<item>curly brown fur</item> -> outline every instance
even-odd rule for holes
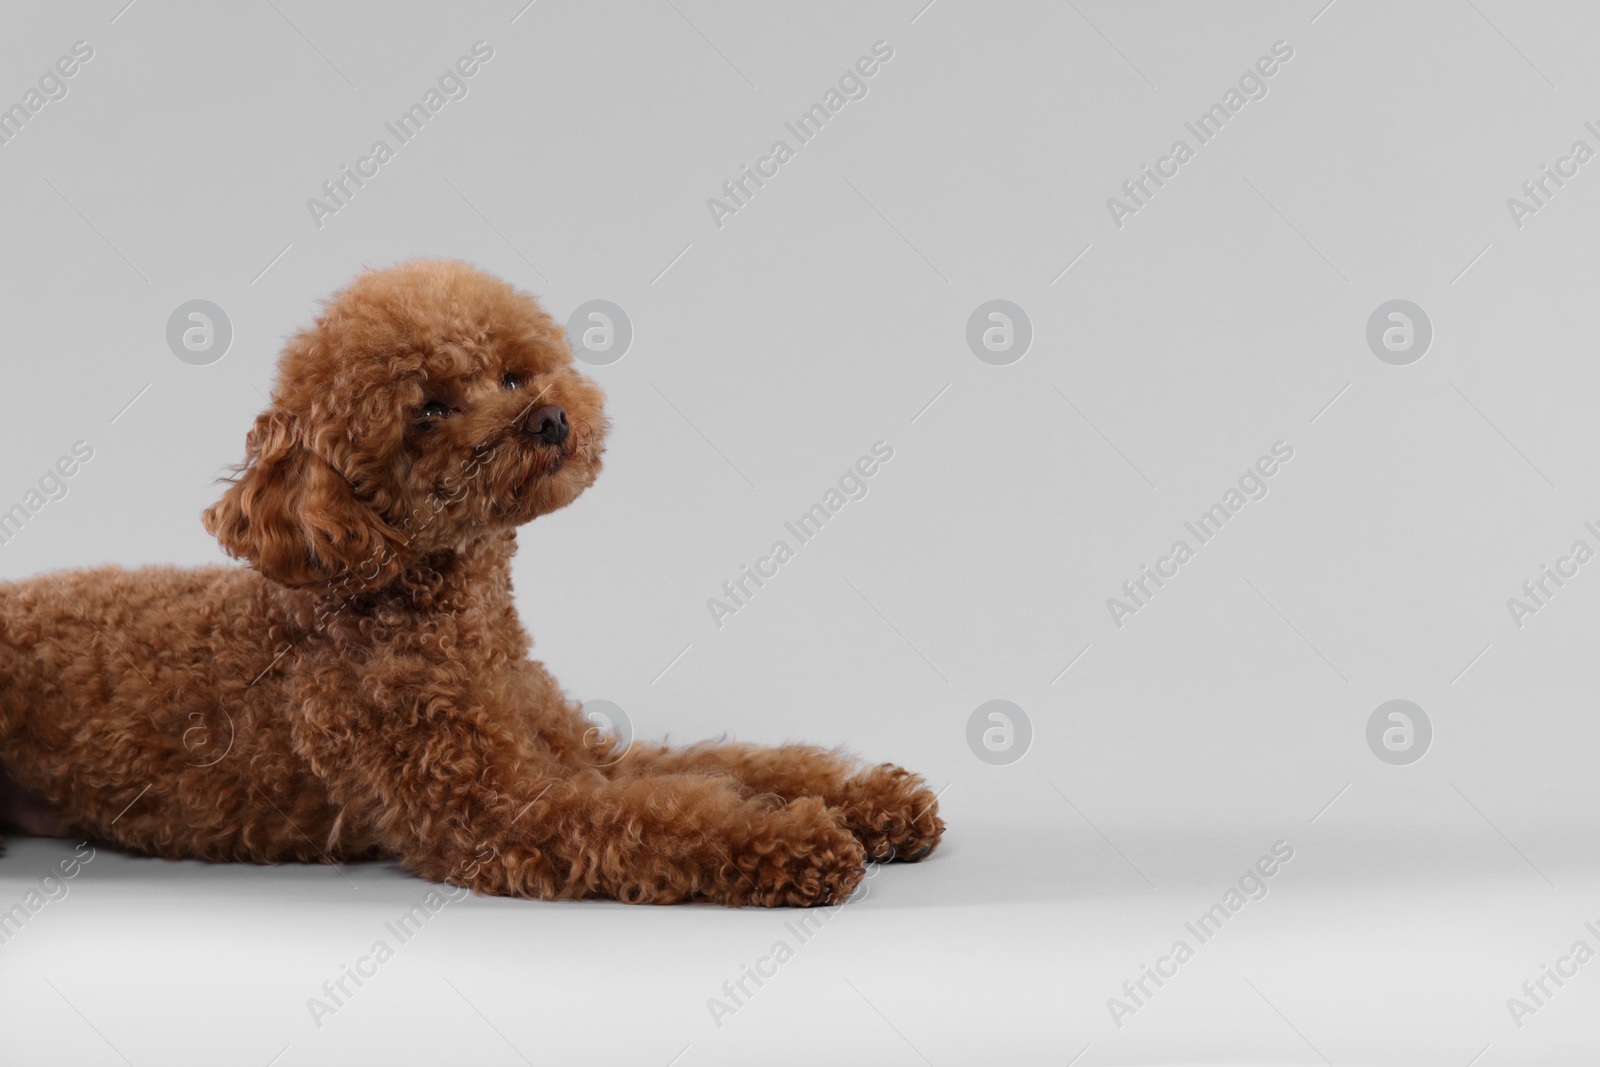
[[[849,756],[805,746],[702,745],[680,750],[640,745],[621,753],[595,734],[538,661],[515,612],[509,571],[519,525],[571,503],[599,474],[607,424],[598,387],[575,370],[562,329],[529,296],[461,263],[424,260],[361,275],[285,347],[271,404],[248,435],[245,461],[204,523],[242,566],[62,572],[0,586],[0,814],[34,832],[85,835],[157,856],[264,862],[395,858],[422,876],[488,893],[543,898],[609,897],[633,903],[704,901],[733,905],[812,905],[845,899],[873,860],[922,858],[937,845],[944,825],[921,779],[889,764],[864,770]],[[544,411],[565,411],[564,438]]]

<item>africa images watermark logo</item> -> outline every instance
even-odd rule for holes
[[[1541,164],[1541,172],[1537,177],[1523,182],[1521,186],[1522,197],[1507,197],[1506,205],[1514,228],[1520,230],[1525,226],[1524,218],[1538,214],[1568,181],[1578,175],[1581,167],[1595,157],[1595,151],[1585,140],[1577,139],[1572,144],[1567,155],[1557,158],[1554,168],[1547,164]],[[1586,121],[1583,127],[1591,134],[1600,140],[1600,130],[1593,121]]]
[[[804,910],[782,925],[787,936],[781,936],[752,964],[741,964],[737,976],[724,981],[719,991],[722,996],[709,996],[705,1003],[711,1020],[718,1031],[726,1025],[726,1020],[745,1008],[764,985],[780,975],[780,968],[795,958],[799,950],[815,938],[828,923],[850,906],[865,900],[871,892],[871,883],[882,868],[882,863],[867,863],[861,882],[845,900]]]
[[[1250,102],[1264,99],[1269,93],[1268,83],[1294,56],[1294,49],[1285,40],[1278,40],[1271,46],[1271,54],[1262,56],[1238,78],[1237,87],[1230,87],[1221,98],[1192,122],[1186,121],[1183,125],[1196,142],[1192,147],[1185,138],[1176,139],[1167,153],[1156,160],[1153,168],[1148,164],[1143,166],[1139,175],[1122,183],[1123,199],[1114,196],[1107,199],[1106,205],[1113,225],[1118,229],[1123,228],[1125,218],[1136,214],[1149,203],[1164,185],[1179,174],[1181,167],[1195,158],[1198,148],[1207,144],[1222,132],[1228,122]]]
[[[1596,956],[1596,951],[1584,938],[1579,938],[1570,947],[1567,954],[1557,958],[1553,966],[1541,963],[1539,977],[1522,982],[1521,996],[1507,997],[1506,1006],[1515,1028],[1520,1030],[1525,1024],[1526,1017],[1536,1015],[1568,981],[1578,976],[1580,968]],[[1592,921],[1585,921],[1584,926],[1587,933],[1600,941],[1600,928]]]
[[[71,446],[70,455],[63,455],[39,477],[36,488],[29,488],[18,502],[0,511],[0,545],[9,544],[36,515],[48,504],[65,498],[70,491],[69,480],[80,472],[82,465],[88,463],[95,455],[94,449],[87,441],[79,440]]]
[[[195,299],[181,304],[170,314],[166,327],[166,334],[169,350],[181,361],[193,366],[208,366],[223,358],[231,347],[233,332],[231,319],[220,306],[209,300]]]
[[[576,307],[566,322],[566,332],[570,347],[576,359],[594,366],[608,366],[622,359],[631,347],[634,334],[632,322],[626,311],[612,301],[601,299],[592,299]]]
[[[786,537],[775,541],[767,554],[760,557],[751,565],[743,565],[738,575],[722,584],[722,597],[709,597],[706,603],[713,625],[720,630],[725,624],[723,620],[746,607],[757,592],[780,573],[780,568],[796,557],[798,548],[807,544],[817,536],[828,522],[839,514],[849,502],[864,499],[869,493],[869,482],[894,456],[893,446],[880,439],[871,446],[870,454],[861,457],[837,479],[837,487],[829,487],[820,500],[792,521],[783,523],[786,532],[795,540],[792,546]]]
[[[1432,720],[1423,709],[1412,701],[1401,699],[1392,699],[1378,706],[1369,716],[1366,727],[1366,739],[1370,750],[1382,761],[1393,766],[1407,766],[1420,760],[1430,748],[1433,738]]]
[[[1141,963],[1139,976],[1122,982],[1121,996],[1107,997],[1106,1006],[1117,1029],[1121,1029],[1126,1018],[1134,1015],[1147,1006],[1156,993],[1179,974],[1181,968],[1196,956],[1198,948],[1212,941],[1230,920],[1250,903],[1265,899],[1269,892],[1269,883],[1295,856],[1294,846],[1280,839],[1229,887],[1218,902],[1214,903],[1194,920],[1183,923],[1187,933],[1193,937],[1195,945],[1181,937],[1173,942],[1168,953],[1157,958],[1153,966]]]
[[[1369,348],[1378,359],[1393,366],[1407,366],[1420,360],[1427,353],[1433,338],[1433,326],[1430,318],[1420,306],[1409,300],[1394,299],[1378,306],[1369,316],[1366,326],[1366,337]]]
[[[24,893],[21,901],[0,913],[0,945],[8,944],[35,915],[49,904],[65,898],[70,891],[69,881],[79,874],[84,866],[93,861],[96,855],[95,849],[86,841],[76,845],[73,856],[58,861],[49,874],[42,877],[36,886],[30,888]]]
[[[777,177],[783,166],[795,158],[799,147],[809,144],[832,118],[840,113],[848,102],[865,99],[869,91],[868,80],[875,76],[894,56],[894,48],[885,41],[879,40],[872,45],[870,55],[862,56],[837,79],[836,86],[830,86],[820,100],[792,121],[785,121],[784,126],[795,142],[793,146],[784,138],[776,139],[765,154],[756,160],[754,166],[743,165],[738,175],[724,182],[721,188],[722,197],[707,198],[706,205],[716,229],[722,229],[726,219],[739,213],[767,182]]]
[[[1017,362],[1027,353],[1033,341],[1033,328],[1030,317],[1020,306],[1008,300],[994,299],[980,305],[970,314],[966,328],[966,337],[969,349],[980,361],[993,366],[1007,366]]]
[[[374,141],[367,154],[358,158],[353,167],[344,164],[336,176],[322,184],[323,199],[314,196],[307,199],[306,206],[317,229],[323,229],[325,217],[334,215],[347,206],[367,181],[377,176],[381,167],[395,158],[399,147],[410,143],[448,102],[465,99],[470,91],[469,82],[494,55],[493,47],[480,39],[471,46],[469,55],[463,55],[426,90],[420,101],[414,103],[394,120],[385,122],[384,127],[395,140],[395,146],[382,138]]]
[[[1033,726],[1030,718],[1024,709],[1012,701],[995,698],[980,705],[969,716],[966,727],[966,737],[969,750],[982,762],[995,766],[1006,766],[1016,763],[1028,752],[1033,739]]]
[[[1106,605],[1115,627],[1120,630],[1125,624],[1123,619],[1138,614],[1167,582],[1178,575],[1182,566],[1195,558],[1199,549],[1215,538],[1227,523],[1251,501],[1264,499],[1269,493],[1268,480],[1294,457],[1294,448],[1280,439],[1271,446],[1270,454],[1261,456],[1222,496],[1220,500],[1184,526],[1195,542],[1192,546],[1186,538],[1177,539],[1166,554],[1158,558],[1153,566],[1144,564],[1138,576],[1122,583],[1122,591],[1126,599],[1113,596],[1107,599]]]
[[[85,40],[78,40],[71,46],[69,54],[60,56],[37,80],[37,87],[28,88],[18,102],[8,106],[0,105],[0,145],[9,144],[48,103],[65,99],[70,91],[68,80],[75,76],[94,56],[94,48]]]
[[[338,975],[324,981],[321,988],[321,996],[313,995],[307,998],[306,1006],[316,1029],[322,1029],[325,1017],[337,1014],[368,981],[378,976],[381,967],[395,957],[398,947],[406,944],[418,934],[428,922],[449,905],[470,897],[471,891],[456,885],[444,885],[430,888],[424,898],[391,921],[383,923],[384,929],[394,940],[393,945],[386,936],[375,940],[368,952],[356,959],[354,965],[342,964]]]
[[[1522,583],[1520,596],[1508,597],[1506,603],[1513,624],[1520,631],[1526,624],[1526,619],[1548,606],[1549,602],[1566,583],[1579,575],[1581,566],[1595,557],[1596,551],[1585,539],[1578,539],[1572,544],[1567,553],[1556,558],[1553,564],[1542,564],[1538,575]],[[1591,521],[1586,521],[1583,528],[1600,543],[1600,529]]]

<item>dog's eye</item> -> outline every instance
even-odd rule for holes
[[[508,371],[502,376],[501,385],[503,389],[512,390],[520,388],[522,384],[521,378],[513,372]]]
[[[452,409],[447,405],[438,401],[428,401],[422,406],[421,413],[425,418],[444,418],[450,416]]]

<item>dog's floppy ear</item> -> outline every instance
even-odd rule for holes
[[[259,415],[247,439],[247,456],[221,500],[204,512],[203,522],[230,556],[247,559],[266,577],[289,587],[306,587],[341,582],[366,589],[382,586],[401,569],[402,534],[386,524],[373,508],[359,500],[348,479],[306,441],[294,417],[274,408]]]

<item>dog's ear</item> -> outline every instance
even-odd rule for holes
[[[247,455],[221,500],[203,513],[205,527],[231,556],[249,560],[263,576],[290,587],[308,587],[341,582],[359,588],[382,587],[400,571],[403,534],[386,524],[373,508],[359,500],[348,479],[313,448],[293,417],[274,408],[260,415],[247,439]]]

